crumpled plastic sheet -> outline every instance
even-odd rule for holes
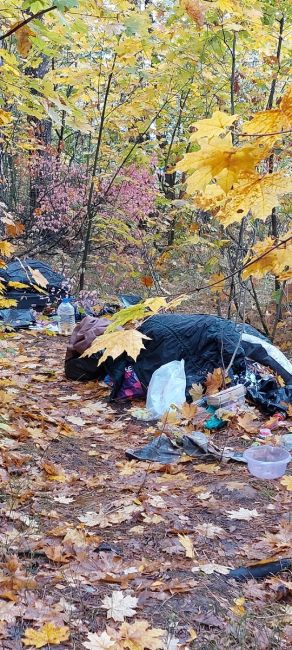
[[[139,449],[133,450],[128,450],[124,453],[128,459],[132,459],[144,461],[155,461],[165,464],[169,464],[178,461],[182,455],[186,455],[197,458],[204,458],[204,460],[211,460],[215,458],[219,460],[226,461],[233,460],[238,462],[247,463],[241,452],[236,452],[232,450],[225,449],[223,451],[214,445],[203,432],[194,432],[189,435],[185,435],[177,442],[172,441],[165,433],[161,433],[158,437]]]
[[[260,372],[257,369],[257,364],[249,362],[246,373],[238,378],[239,382],[244,384],[246,388],[246,397],[263,412],[271,415],[277,412],[286,413],[288,405],[292,403],[292,384],[288,384],[284,387],[280,387],[277,383],[276,379],[273,375],[261,376]]]

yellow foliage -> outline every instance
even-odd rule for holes
[[[241,173],[247,171],[254,170],[259,161],[266,157],[269,151],[267,147],[259,143],[245,145],[241,147],[234,147],[229,136],[223,139],[219,138],[214,138],[207,144],[202,145],[200,151],[186,154],[182,160],[177,165],[177,170],[185,172],[190,171],[192,172],[187,181],[187,188],[189,193],[192,194],[197,191],[204,191],[209,182],[215,178],[222,189],[227,193]]]
[[[196,132],[191,135],[190,141],[198,141],[203,138],[208,138],[209,141],[212,137],[217,137],[225,133],[227,127],[231,126],[234,122],[240,116],[236,115],[228,115],[227,113],[220,111],[215,111],[211,118],[200,120],[191,125],[196,128]]]
[[[17,301],[13,299],[4,298],[0,298],[0,309],[7,309],[12,308],[17,306]]]
[[[99,361],[99,365],[109,357],[116,358],[120,356],[125,351],[129,357],[136,361],[141,349],[145,348],[143,340],[150,340],[148,337],[136,330],[122,330],[108,333],[107,331],[103,334],[95,339],[89,348],[83,353],[83,357],[91,356],[97,352],[104,350],[103,354]]]
[[[222,202],[226,199],[226,194],[220,186],[216,183],[210,183],[206,188],[204,193],[197,194],[194,198],[194,203],[196,208],[198,209],[211,211],[219,207]]]
[[[214,293],[220,293],[224,287],[224,274],[220,273],[216,274],[212,274],[210,277],[210,284],[217,283],[213,286],[210,286],[210,291]]]
[[[162,308],[167,306],[165,298],[157,296],[157,297],[147,299],[143,302],[125,308],[119,311],[111,317],[107,331],[108,333],[113,331],[117,329],[117,327],[122,326],[130,321],[143,319],[146,315],[150,316],[152,314],[158,312]]]
[[[5,126],[11,122],[13,118],[12,119],[12,115],[8,112],[1,109],[0,110],[0,126]]]
[[[21,282],[15,281],[9,281],[8,284],[9,287],[17,289],[28,288],[29,286],[30,285]]]
[[[283,97],[278,108],[268,110],[259,112],[247,123],[243,124],[243,132],[249,135],[262,134],[271,134],[275,133],[277,134],[283,130],[287,130],[291,128],[292,124],[292,85],[290,87]],[[276,135],[273,139],[274,141],[280,136]]]
[[[270,237],[267,238],[259,242],[253,246],[253,257],[250,261],[247,256],[243,262],[247,265],[242,274],[243,279],[245,279],[252,275],[253,277],[260,278],[264,276],[268,273],[272,273],[280,278],[287,279],[292,277],[292,270],[291,266],[292,262],[292,232],[285,234],[285,239],[290,240],[276,248],[274,248],[277,242]]]
[[[5,257],[9,257],[13,251],[14,249],[13,245],[11,243],[2,240],[1,242],[0,240],[0,253]]]
[[[70,636],[69,628],[66,626],[57,627],[53,622],[48,622],[43,625],[39,630],[35,630],[31,628],[26,629],[25,634],[23,639],[23,644],[27,646],[31,646],[35,648],[41,648],[49,644],[53,644],[58,645],[64,641],[68,640]]]
[[[251,210],[254,217],[260,219],[266,219],[271,213],[273,208],[279,205],[279,200],[280,196],[286,193],[292,192],[292,180],[285,176],[279,172],[262,176],[252,172],[248,172],[240,177],[234,187],[229,193],[225,204],[217,215],[225,227],[236,221],[240,222]]]

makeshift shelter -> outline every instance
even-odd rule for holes
[[[126,369],[131,365],[142,387],[145,395],[153,372],[163,365],[171,361],[184,359],[187,384],[187,399],[189,389],[193,383],[203,383],[208,373],[219,367],[229,368],[232,381],[246,383],[248,396],[266,411],[285,410],[285,404],[292,401],[292,365],[286,357],[262,335],[255,329],[249,326],[238,325],[229,320],[210,315],[200,314],[161,314],[148,319],[138,328],[142,333],[148,336],[150,340],[145,340],[145,349],[142,350],[135,363],[124,353],[114,360],[110,358],[100,366],[96,366],[102,353],[86,358],[80,358],[80,351],[70,341],[65,366],[66,375],[69,379],[86,381],[110,375],[113,385],[111,399],[115,399],[120,393],[125,376]],[[280,389],[272,374],[267,378],[263,378],[257,371],[256,367],[248,360],[267,366],[277,374],[282,375],[287,387]],[[83,350],[89,347],[91,341],[86,344]],[[83,320],[83,328],[87,327]],[[72,337],[76,336],[76,330]]]

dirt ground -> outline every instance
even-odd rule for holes
[[[108,626],[118,631],[122,622],[108,618],[104,599],[119,591],[136,599],[135,614],[124,618],[131,624],[141,619],[148,621],[150,627],[165,629],[165,649],[213,650],[222,648],[241,649],[289,649],[292,644],[292,573],[288,571],[268,578],[238,583],[227,578],[228,569],[252,564],[262,560],[292,557],[291,492],[282,481],[260,481],[249,475],[247,468],[240,463],[196,460],[186,457],[172,465],[127,461],[125,449],[140,447],[161,432],[158,426],[134,419],[129,409],[132,405],[107,404],[108,389],[96,383],[80,384],[68,382],[62,373],[66,339],[45,334],[21,333],[1,340],[0,355],[0,445],[2,462],[0,468],[1,493],[0,650],[41,647],[27,643],[25,632],[29,627],[37,631],[48,622],[69,627],[70,639],[42,647],[81,650],[90,633],[102,633]],[[246,448],[257,434],[232,425],[210,436],[219,447]],[[203,421],[195,418],[186,424],[186,430],[200,429]],[[276,436],[292,430],[291,419],[285,421]],[[253,426],[258,430],[260,420],[267,421],[257,413]],[[132,650],[149,648],[141,644],[124,646]]]

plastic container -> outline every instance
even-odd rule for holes
[[[279,446],[264,445],[259,447],[251,447],[243,452],[243,457],[247,460],[249,472],[255,477],[263,479],[275,479],[283,476],[286,470],[287,466],[291,459],[290,453],[283,447]]]
[[[225,408],[231,406],[238,406],[244,404],[245,398],[245,386],[241,384],[237,384],[236,386],[233,386],[216,394],[207,396],[207,401],[208,405],[216,407],[216,409],[221,408]]]
[[[68,297],[67,297],[62,300],[57,310],[59,334],[67,336],[72,334],[75,326],[75,310]]]

